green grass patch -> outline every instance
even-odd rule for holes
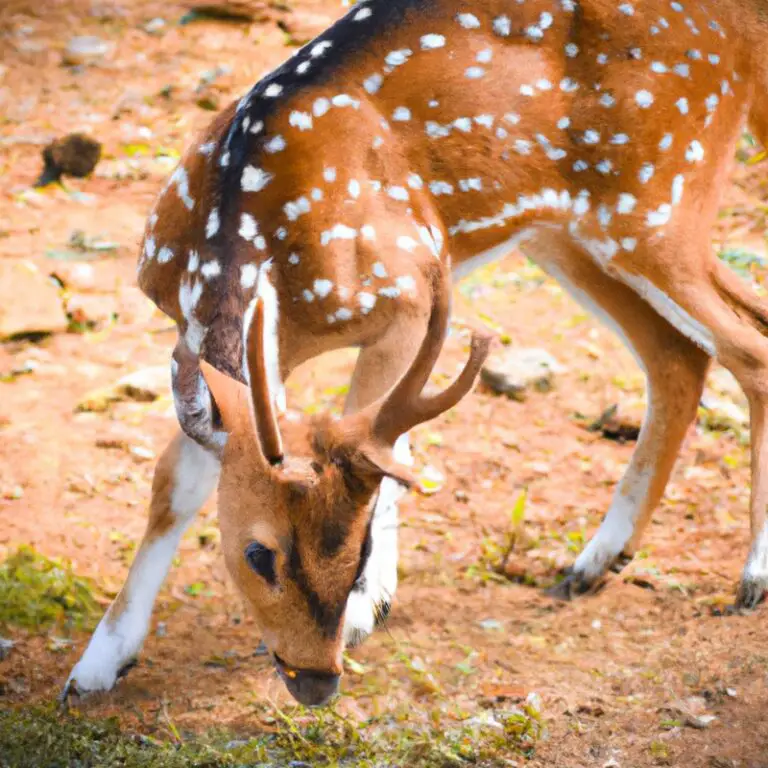
[[[71,564],[63,561],[50,559],[36,552],[30,547],[22,546],[0,565],[0,627],[14,626],[33,631],[47,630],[54,627],[72,629],[92,629],[103,612],[103,607],[99,600],[100,592],[92,581],[78,576],[72,571]]]
[[[485,766],[489,768],[508,766],[512,760],[531,755],[543,729],[539,713],[528,703],[515,710],[487,712],[469,722],[433,722],[419,726],[393,715],[356,723],[329,709],[313,711],[297,708],[289,713],[275,709],[260,721],[271,730],[247,739],[220,732],[186,739],[174,729],[177,739],[172,743],[122,731],[116,720],[90,720],[77,713],[62,714],[52,707],[0,711],[0,768],[89,768],[123,766],[134,768],[284,768],[288,765],[369,768],[404,766],[411,768],[449,768],[453,766]]]

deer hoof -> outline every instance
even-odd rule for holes
[[[574,598],[597,590],[599,582],[591,581],[587,580],[585,576],[577,572],[570,566],[563,571],[564,578],[558,583],[546,590],[545,594],[557,600],[569,602]]]
[[[731,613],[745,614],[753,612],[766,599],[766,587],[762,580],[758,581],[742,580],[739,586],[736,602]]]

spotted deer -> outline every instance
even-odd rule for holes
[[[768,11],[761,0],[364,0],[220,115],[185,154],[149,217],[139,267],[139,283],[148,296],[178,324],[180,334],[173,360],[174,392],[182,431],[160,461],[155,480],[149,526],[125,585],[69,679],[68,691],[108,690],[141,648],[153,602],[181,535],[218,481],[223,550],[230,573],[256,614],[267,646],[295,698],[320,704],[336,689],[344,644],[365,637],[388,606],[396,587],[396,500],[408,476],[408,429],[454,404],[467,391],[488,344],[478,338],[459,382],[434,400],[419,400],[446,328],[448,279],[520,247],[626,341],[647,377],[649,408],[637,447],[602,524],[559,588],[561,596],[579,593],[630,560],[664,490],[686,432],[695,416],[709,362],[714,357],[733,372],[749,397],[752,424],[751,548],[738,590],[737,605],[755,608],[768,584],[768,457],[768,306],[714,257],[708,235],[745,117],[762,141],[768,141],[768,60],[759,52],[768,29]],[[275,414],[284,406],[283,383],[298,364],[340,346],[361,348],[343,419],[320,421],[302,458],[284,457]]]

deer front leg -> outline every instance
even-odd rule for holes
[[[156,596],[166,576],[182,536],[217,484],[220,465],[217,459],[184,434],[179,433],[164,452],[155,472],[148,526],[123,588],[100,622],[85,652],[70,674],[61,696],[64,701],[71,694],[80,695],[112,689],[119,678],[134,664],[147,633]]]
[[[563,581],[550,591],[553,596],[566,599],[587,591],[601,579],[608,569],[621,570],[633,557],[653,511],[662,497],[685,435],[695,417],[709,363],[709,357],[673,327],[631,289],[607,275],[575,246],[568,246],[570,252],[565,257],[543,264],[580,302],[590,309],[622,338],[647,375],[648,408],[637,446],[600,528],[579,556]]]
[[[407,491],[393,479],[387,478],[382,481],[374,509],[371,533],[372,545],[370,556],[361,577],[353,588],[348,601],[344,626],[345,643],[350,646],[359,645],[389,613],[398,583],[398,501]],[[347,413],[354,413],[375,400],[390,389],[408,367],[415,355],[426,325],[426,317],[404,319],[396,322],[388,334],[375,344],[362,350],[354,374],[345,409]],[[408,436],[403,434],[394,446],[394,457],[399,463],[409,466],[413,463]]]
[[[345,643],[352,647],[358,645],[388,616],[398,583],[398,535],[399,517],[398,502],[407,490],[392,478],[385,478],[381,484],[373,515],[371,534],[372,542],[371,552],[362,576],[354,586],[348,601],[345,622]],[[399,463],[409,466],[413,463],[407,434],[403,435],[395,445],[394,456]]]

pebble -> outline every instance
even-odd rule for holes
[[[528,349],[520,348],[518,349],[505,349],[490,356],[481,371],[481,378],[485,385],[498,394],[502,394],[519,401],[525,400],[529,391],[546,392],[551,391],[555,375],[566,371],[551,354],[544,350],[534,348]]]
[[[63,63],[68,66],[81,66],[98,63],[107,55],[111,47],[109,43],[96,36],[85,35],[87,36],[75,36],[69,40],[63,54]]]

